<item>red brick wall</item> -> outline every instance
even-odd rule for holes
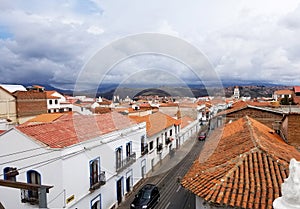
[[[226,115],[226,122],[233,120],[233,121],[241,118],[247,115],[248,116],[262,123],[271,128],[273,128],[273,123],[276,121],[281,121],[284,115],[271,112],[255,109],[250,108],[246,108],[241,110],[240,110]]]
[[[47,113],[47,106],[46,93],[44,92],[17,92],[17,93],[13,95],[16,97],[17,111],[17,117],[33,116],[45,113]]]
[[[287,139],[290,144],[294,146],[298,149],[300,149],[300,114],[290,114],[286,117],[288,118],[287,135]]]

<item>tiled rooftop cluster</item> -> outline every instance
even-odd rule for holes
[[[280,196],[280,186],[283,181],[288,175],[288,165],[291,158],[300,159],[300,153],[293,147],[286,144],[273,130],[249,117],[245,117],[226,125],[223,130],[217,130],[210,136],[199,157],[194,163],[190,170],[181,181],[182,185],[189,190],[209,203],[221,206],[231,206],[237,208],[254,208],[261,209],[272,208],[272,203],[274,199]]]

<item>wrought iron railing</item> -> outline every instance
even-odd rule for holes
[[[123,170],[133,164],[136,160],[136,153],[134,152],[128,156],[123,160],[121,161],[117,160],[116,163],[116,171],[119,172]]]
[[[101,187],[101,186],[106,184],[106,178],[105,171],[101,171],[99,175],[98,174],[97,178],[93,178],[91,175],[90,180],[90,190],[92,191],[97,189]]]

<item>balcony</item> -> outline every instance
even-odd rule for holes
[[[141,154],[142,156],[148,153],[148,145],[146,142],[145,144],[141,144]]]
[[[101,187],[101,186],[106,184],[106,178],[105,171],[101,171],[103,172],[99,172],[101,173],[99,174],[97,179],[92,179],[94,178],[90,177],[90,185],[91,185],[89,190],[92,191],[93,191]]]
[[[136,160],[136,153],[134,152],[131,154],[125,159],[121,161],[118,161],[117,159],[116,164],[116,171],[119,172],[120,172],[128,167],[133,164]]]
[[[163,144],[161,142],[157,147],[157,153],[161,153],[163,149]]]
[[[39,204],[39,200],[38,191],[29,190],[23,189],[21,189],[21,202],[24,203],[29,203],[33,205],[35,205]]]

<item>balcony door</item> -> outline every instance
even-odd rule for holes
[[[132,153],[132,142],[128,142],[127,144],[126,142],[126,158],[130,158],[130,157]]]
[[[116,169],[118,169],[122,167],[122,146],[120,147],[118,147],[115,152],[116,156]]]

